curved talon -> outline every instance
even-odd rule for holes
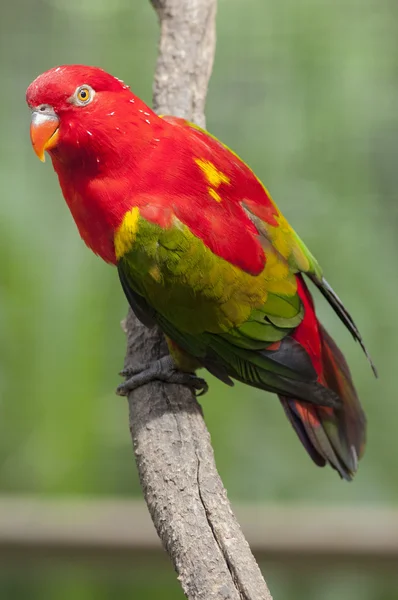
[[[119,385],[118,385],[115,392],[116,394],[116,395],[124,397],[128,395],[131,390],[128,388],[126,388],[124,383],[123,383]]]
[[[209,387],[206,381],[205,380],[194,375],[193,375],[191,380],[184,385],[187,385],[193,391],[196,397],[199,397],[205,395],[208,391]]]

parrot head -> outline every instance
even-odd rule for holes
[[[98,164],[117,158],[120,162],[131,150],[131,140],[136,138],[138,146],[144,124],[155,118],[154,114],[140,99],[133,95],[128,86],[118,79],[98,68],[79,65],[66,65],[53,68],[37,77],[27,89],[26,100],[32,112],[30,132],[33,149],[41,161],[45,160],[45,151],[49,152],[52,158],[63,163],[78,163],[87,165],[94,158]],[[138,128],[141,134],[136,136]]]

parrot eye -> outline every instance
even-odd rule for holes
[[[76,104],[82,106],[86,105],[91,102],[94,96],[94,91],[90,86],[86,85],[81,85],[83,86],[79,86],[76,90],[73,98]]]

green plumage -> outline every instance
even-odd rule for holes
[[[244,338],[262,342],[279,340],[286,335],[286,329],[297,327],[302,317],[301,306],[294,279],[290,276],[287,268],[279,276],[281,288],[285,286],[287,293],[282,295],[267,291],[279,282],[275,275],[269,281],[263,274],[252,276],[212,253],[199,238],[195,237],[185,225],[178,223],[169,229],[164,229],[140,217],[135,239],[131,249],[119,262],[133,290],[145,298],[151,307],[181,330],[193,335],[205,332],[228,333],[239,339]]]
[[[276,268],[270,270],[267,278],[267,268],[258,276],[250,275],[214,254],[179,221],[169,229],[164,229],[140,217],[134,242],[131,248],[119,262],[119,272],[125,292],[138,316],[148,325],[150,321],[158,324],[177,345],[225,382],[232,377],[259,388],[295,396],[310,402],[338,405],[338,398],[317,383],[317,375],[307,354],[299,344],[287,336],[302,320],[303,315],[301,302],[297,294],[296,282],[283,258],[275,255]],[[283,340],[276,349],[267,350],[268,345]]]

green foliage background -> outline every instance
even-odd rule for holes
[[[398,276],[396,259],[398,218],[396,209],[398,130],[397,92],[398,88],[398,5],[390,0],[280,0],[219,0],[217,54],[208,99],[208,129],[240,154],[260,176],[284,212],[322,264],[327,277],[356,318],[381,374],[376,383],[362,354],[318,295],[319,316],[340,344],[349,361],[369,419],[368,449],[354,484],[341,483],[334,472],[315,468],[302,450],[275,398],[239,385],[232,390],[214,381],[203,405],[214,444],[218,466],[232,500],[318,504],[396,505],[398,501],[396,362]],[[55,64],[83,63],[101,66],[124,80],[149,103],[157,48],[157,22],[148,0],[15,0],[0,7],[0,129],[2,137],[0,148],[0,492],[14,493],[140,496],[128,431],[126,403],[113,394],[126,345],[119,324],[127,309],[115,272],[87,251],[78,236],[49,163],[42,167],[30,148],[28,129],[30,116],[23,100],[26,87],[36,75]],[[15,571],[0,566],[0,598],[33,599],[183,598],[171,570],[164,573],[113,571],[99,573],[93,568],[72,569],[67,566],[28,573],[23,581]],[[280,565],[265,566],[276,599],[395,600],[398,596],[398,579],[350,569],[288,575]]]

